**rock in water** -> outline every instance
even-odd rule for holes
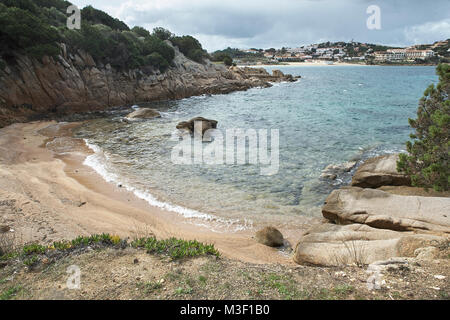
[[[270,227],[265,227],[265,228],[256,232],[255,237],[258,242],[267,246],[274,247],[278,247],[283,245],[284,241],[283,236],[280,231],[273,227],[268,226]]]
[[[355,186],[365,188],[376,188],[387,185],[402,186],[402,185],[409,186],[411,183],[410,178],[398,172],[397,171],[397,162],[399,158],[398,154],[391,154],[369,159],[358,168],[352,180],[352,185]]]
[[[146,119],[157,118],[161,117],[160,113],[157,110],[149,108],[141,108],[127,115],[127,118],[132,119]]]
[[[199,135],[203,136],[203,135],[207,130],[212,129],[216,129],[217,127],[218,122],[216,120],[212,120],[201,117],[196,117],[188,121],[183,121],[177,124],[176,128],[180,130],[187,130],[190,134],[196,133]],[[196,128],[195,123],[201,123],[201,126],[200,126]]]

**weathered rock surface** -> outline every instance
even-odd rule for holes
[[[416,234],[412,232],[401,232],[374,228],[361,224],[337,225],[329,223],[325,223],[314,227],[307,231],[297,245],[295,249],[293,258],[296,263],[329,266],[335,266],[352,264],[361,265],[366,265],[376,261],[389,259],[393,257],[414,257],[420,253],[419,248],[432,247],[437,247],[448,241],[448,238],[435,235],[425,234]]]
[[[212,129],[216,129],[217,127],[218,121],[204,118],[202,117],[195,117],[188,121],[183,121],[177,124],[176,128],[180,130],[185,130],[192,134],[195,133],[202,137],[206,130]],[[197,122],[197,127],[196,125]]]
[[[387,229],[399,231],[409,231],[424,232],[445,233],[450,234],[450,198],[438,197],[404,196],[392,194],[384,191],[372,189],[364,189],[356,187],[345,187],[338,190],[334,190],[326,200],[325,204],[322,210],[323,216],[331,221],[342,224],[358,223],[381,229]]]
[[[283,235],[281,233],[278,229],[269,226],[262,229],[257,232],[256,231],[255,237],[256,241],[267,246],[274,247],[278,247],[283,245],[284,241]]]
[[[352,179],[352,185],[354,186],[366,188],[376,188],[389,185],[400,186],[404,185],[409,186],[411,182],[407,176],[397,172],[397,162],[399,158],[398,154],[391,154],[369,159],[359,167]]]
[[[146,119],[157,118],[161,117],[161,114],[156,110],[149,108],[141,108],[127,115],[126,117],[130,119]]]
[[[351,161],[336,165],[332,164],[328,165],[322,172],[320,176],[320,178],[325,179],[334,180],[338,177],[337,176],[342,174],[343,173],[349,172],[356,166],[357,162],[355,161]]]
[[[289,74],[285,74],[279,70],[273,70],[271,75],[267,70],[263,68],[242,67],[231,67],[230,70],[239,75],[243,78],[247,78],[254,79],[271,82],[281,82],[285,81],[290,82],[294,82],[301,78],[299,75],[295,77]]]
[[[272,85],[262,77],[258,78],[240,71],[240,68],[227,68],[222,65],[217,65],[208,61],[204,64],[200,64],[188,59],[175,47],[175,56],[172,67],[162,74],[157,70],[149,68],[122,71],[115,69],[109,65],[104,66],[96,63],[90,55],[80,50],[71,53],[62,43],[63,53],[56,58],[45,57],[40,61],[23,56],[17,56],[17,65],[9,65],[4,69],[0,71],[0,127],[16,122],[22,122],[38,118],[92,111],[104,110],[110,107],[160,100],[179,99],[196,95],[207,94],[223,94],[255,87],[268,87]]]

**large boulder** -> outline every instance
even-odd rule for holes
[[[278,247],[283,245],[284,243],[284,239],[282,233],[277,229],[273,227],[269,226],[262,229],[257,232],[256,231],[255,237],[258,242],[267,246],[274,247]]]
[[[393,194],[381,190],[373,189],[364,189],[356,187],[344,187],[338,190],[335,190],[328,196],[322,209],[322,213],[325,218],[336,223],[345,224],[350,224],[355,223],[364,224],[376,228],[403,231],[429,232],[450,234],[450,198],[442,197],[405,196]]]
[[[421,252],[418,248],[428,248],[432,247],[436,248],[447,242],[449,238],[427,234],[416,234],[412,232],[400,232],[373,228],[362,224],[338,225],[329,223],[325,223],[313,227],[304,234],[298,243],[294,251],[294,261],[299,264],[330,266],[353,265],[355,264],[361,266],[370,264],[376,261],[389,259],[393,257],[414,257]]]
[[[398,154],[391,154],[372,158],[363,163],[358,169],[352,179],[352,186],[355,186],[365,188],[377,188],[381,186],[390,185],[398,186],[411,184],[410,178],[398,172],[397,171],[397,162],[399,158]]]
[[[149,108],[140,108],[135,111],[127,115],[126,118],[133,119],[148,119],[157,118],[161,117],[161,115],[157,110]]]
[[[200,136],[204,136],[203,135],[207,130],[212,129],[216,129],[217,127],[218,122],[216,120],[212,120],[201,117],[196,117],[188,121],[183,121],[177,124],[176,128],[180,130],[185,130],[192,134],[196,133]],[[197,122],[197,126],[195,125]]]

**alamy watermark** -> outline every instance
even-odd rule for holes
[[[81,13],[79,9],[76,5],[72,5],[68,7],[66,12],[71,15],[67,18],[67,28],[71,30],[77,29],[81,29]]]
[[[219,129],[209,129],[202,133],[202,122],[197,120],[194,124],[194,134],[185,133],[172,139],[178,142],[172,150],[171,157],[172,163],[182,165],[206,164],[207,165],[246,165],[244,164],[260,165],[260,175],[273,175],[278,173],[279,167],[279,129],[270,129],[270,137],[268,129],[239,129],[233,128],[225,130],[225,135]],[[269,136],[270,138],[270,147],[269,144]]]
[[[69,276],[66,282],[66,285],[68,289],[73,290],[77,290],[81,289],[81,271],[79,267],[75,265],[72,265],[67,268],[66,273],[70,275]]]
[[[371,5],[367,8],[366,13],[370,15],[366,22],[367,28],[370,30],[380,30],[381,28],[381,10],[379,6],[375,5]]]

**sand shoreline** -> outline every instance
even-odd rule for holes
[[[83,161],[92,151],[82,142],[67,136],[70,129],[80,124],[74,123],[59,125],[54,121],[10,125],[0,130],[0,197],[5,201],[10,201],[10,212],[4,215],[0,223],[9,225],[27,241],[49,242],[78,236],[105,232],[126,237],[152,234],[159,238],[176,237],[186,239],[193,239],[214,244],[225,257],[253,263],[269,263],[294,264],[288,254],[256,243],[252,238],[255,229],[228,233],[210,231],[208,227],[192,223],[176,213],[153,207],[130,192],[106,181],[91,168],[83,165]],[[54,153],[44,146],[49,142],[64,145],[66,139],[72,139],[70,152]],[[287,240],[294,246],[305,230],[282,230]]]

